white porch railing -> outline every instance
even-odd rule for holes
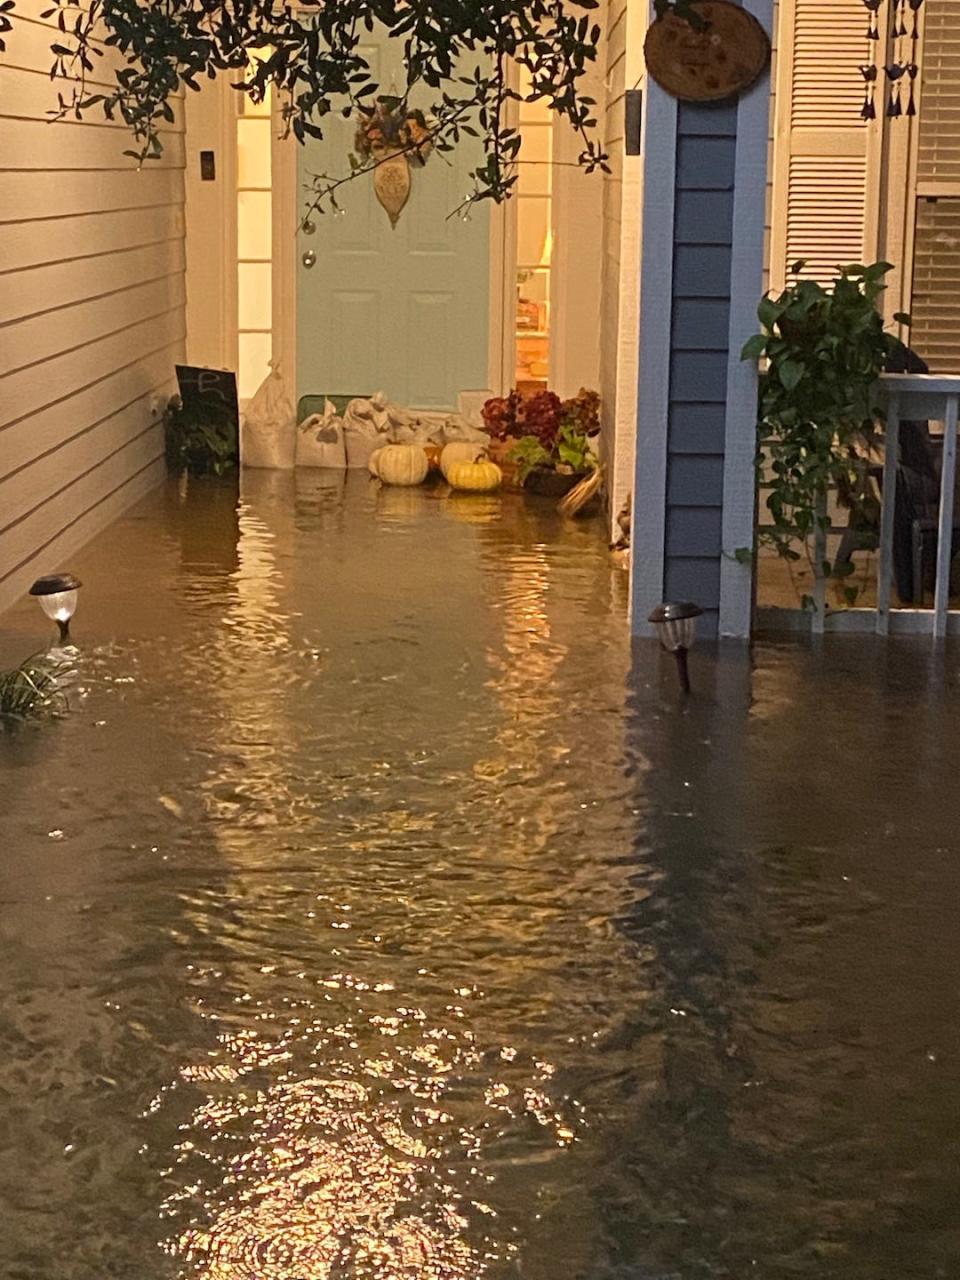
[[[759,608],[760,628],[856,633],[873,632],[880,634],[930,634],[937,638],[960,633],[960,610],[950,610],[950,580],[954,527],[954,500],[957,465],[958,409],[960,405],[960,377],[897,374],[881,376],[887,415],[882,484],[882,503],[879,535],[876,608],[821,608],[811,613],[799,610]],[[932,608],[891,607],[894,582],[894,524],[900,450],[900,423],[906,421],[926,421],[943,423],[943,442],[940,484],[934,600]]]

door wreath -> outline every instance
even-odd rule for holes
[[[411,166],[423,167],[434,147],[432,126],[428,118],[421,110],[409,108],[399,97],[380,96],[373,108],[365,109],[356,133],[355,142],[358,166],[373,165],[373,177],[375,194],[394,228],[409,198],[412,184]]]

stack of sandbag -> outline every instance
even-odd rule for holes
[[[474,443],[480,446],[488,445],[491,439],[485,431],[461,415],[423,417],[389,401],[382,391],[368,398],[358,397],[350,400],[341,417],[330,399],[326,400],[323,413],[312,414],[301,424],[295,434],[296,463],[300,466],[331,468],[367,469],[372,455],[386,444],[420,444],[429,452],[433,449],[440,450],[449,443]],[[253,465],[283,465],[276,463],[261,463]]]

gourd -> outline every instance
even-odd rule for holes
[[[440,469],[444,478],[449,482],[449,469],[456,463],[465,461],[470,462],[476,461],[479,456],[485,456],[485,450],[483,446],[473,442],[456,441],[445,445],[440,456]]]
[[[498,489],[503,478],[501,469],[488,459],[481,458],[470,461],[464,460],[455,462],[448,468],[447,479],[452,488],[475,492],[489,492]]]
[[[371,453],[368,459],[368,470],[371,476],[379,479],[378,462],[379,456],[383,448],[378,448]]]
[[[416,444],[388,444],[376,452],[376,474],[384,484],[408,487],[418,485],[423,482],[428,472],[429,464],[423,446]]]

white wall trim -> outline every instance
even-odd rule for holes
[[[306,239],[300,229],[305,211],[306,197],[298,188],[298,156],[300,144],[291,134],[283,138],[278,107],[275,103],[273,116],[274,136],[271,159],[272,199],[272,345],[274,362],[280,365],[295,404],[299,404],[300,395],[297,350],[298,272],[300,255],[306,248]]]
[[[737,136],[734,185],[729,333],[724,457],[719,620],[719,636],[743,639],[750,637],[754,577],[750,566],[735,560],[733,553],[740,548],[753,546],[756,496],[755,467],[758,380],[756,364],[739,359],[744,342],[757,329],[756,308],[763,289],[764,265],[764,234],[770,100],[770,70],[740,98],[737,110]],[[744,6],[770,32],[773,15],[773,0],[745,0]]]
[[[223,74],[203,85],[199,93],[190,93],[185,108],[185,223],[187,300],[186,304],[187,362],[210,367],[236,369],[237,347],[236,300],[236,138],[234,102],[236,91],[230,88],[227,75]],[[209,183],[200,179],[199,151],[214,150],[216,179]]]
[[[665,533],[670,377],[676,157],[678,102],[652,81],[648,79],[644,107],[644,201],[642,231],[641,299],[642,303],[638,358],[638,381],[630,595],[633,634],[650,635],[647,613],[662,597],[665,566]]]

